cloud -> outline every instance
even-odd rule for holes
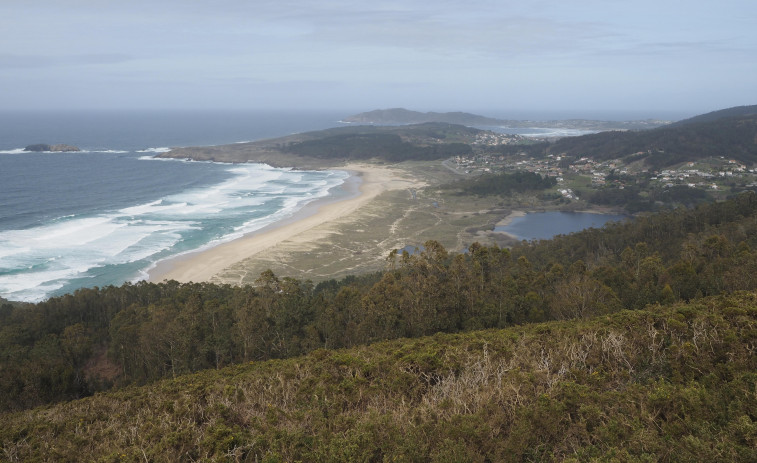
[[[241,94],[270,95],[269,103],[292,96],[291,106],[314,98],[320,105],[339,98],[349,102],[380,95],[400,106],[406,100],[459,102],[477,98],[487,104],[510,104],[517,95],[523,108],[539,98],[556,105],[575,105],[576,100],[611,106],[620,89],[631,89],[640,98],[666,85],[677,91],[686,80],[693,96],[700,88],[718,88],[721,93],[754,93],[754,83],[740,83],[757,71],[753,56],[757,51],[757,34],[745,18],[754,17],[755,2],[743,0],[723,0],[726,6],[697,0],[682,7],[655,0],[628,2],[592,0],[536,0],[525,2],[502,0],[384,0],[259,0],[244,2],[236,0],[131,0],[29,0],[22,2],[0,2],[0,27],[11,40],[0,41],[0,88],[14,88],[43,99],[63,89],[80,87],[103,103],[127,101],[134,104],[165,101],[175,88],[175,101],[198,98],[205,105],[237,104]],[[264,97],[258,96],[248,104],[254,104]]]
[[[312,43],[325,43],[340,47],[390,48],[397,50],[411,50],[448,56],[501,57],[525,55],[537,53],[549,55],[587,46],[595,46],[614,33],[600,24],[579,19],[561,19],[555,16],[479,1],[474,3],[448,2],[394,2],[363,3],[335,6],[331,4],[302,8],[285,17],[277,17],[282,23],[307,24],[305,38]]]
[[[61,55],[57,56],[51,55],[28,55],[0,54],[0,68],[5,69],[25,69],[76,66],[101,65],[106,64],[106,65],[122,63],[132,60],[131,56],[123,54],[93,54]]]

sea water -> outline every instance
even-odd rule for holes
[[[154,155],[175,146],[210,145],[248,141],[337,126],[342,113],[224,112],[187,113],[183,112],[63,112],[55,113],[0,113],[0,297],[12,300],[37,301],[85,287],[116,285],[145,278],[147,270],[163,259],[231,240],[287,217],[312,200],[336,193],[349,174],[343,171],[303,171],[273,168],[263,164],[231,164],[154,159]],[[68,153],[27,153],[22,147],[37,143],[77,145],[83,151]]]

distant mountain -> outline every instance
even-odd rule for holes
[[[715,111],[679,121],[669,125],[672,127],[708,122],[716,121],[721,119],[737,117],[757,115],[757,105],[752,105],[748,106],[739,106]]]
[[[445,113],[431,112],[425,113],[409,110],[402,108],[394,108],[392,109],[381,109],[367,112],[351,116],[343,119],[344,122],[369,124],[388,125],[413,124],[432,122],[442,122],[454,124],[469,125],[498,125],[504,122],[503,120],[462,112],[449,112]]]
[[[566,128],[597,131],[612,130],[634,130],[655,128],[669,123],[669,121],[653,120],[621,121],[605,121],[581,119],[553,120],[542,121],[501,119],[483,116],[462,112],[448,112],[444,113],[432,112],[422,113],[401,108],[375,110],[346,117],[341,121],[350,123],[384,125],[400,125],[439,122],[469,126],[500,126],[513,128],[536,127]]]

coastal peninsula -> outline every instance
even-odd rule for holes
[[[254,142],[210,147],[178,148],[158,157],[231,162],[261,162],[277,167],[291,167],[303,169],[338,169],[353,172],[345,187],[348,191],[333,198],[313,202],[288,219],[242,238],[205,250],[161,262],[149,272],[149,280],[206,281],[235,284],[252,284],[265,269],[299,278],[318,281],[384,269],[388,253],[395,249],[422,247],[425,240],[434,239],[451,249],[462,250],[475,241],[505,243],[510,238],[490,232],[496,223],[510,211],[488,199],[471,196],[458,197],[436,187],[469,176],[445,165],[442,161],[456,155],[470,154],[474,143],[485,131],[444,123],[399,127],[344,127]],[[514,143],[519,137],[514,136],[506,139]],[[397,153],[405,159],[392,159]]]

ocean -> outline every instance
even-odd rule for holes
[[[344,113],[304,112],[113,112],[40,112],[0,113],[0,297],[20,301],[38,301],[86,287],[117,285],[146,278],[146,272],[160,260],[234,239],[287,217],[312,200],[341,192],[340,186],[350,175],[343,171],[298,171],[257,164],[231,164],[154,159],[156,154],[177,146],[204,146],[249,141],[338,126]],[[83,151],[73,153],[23,153],[24,146],[38,143],[76,145]]]

